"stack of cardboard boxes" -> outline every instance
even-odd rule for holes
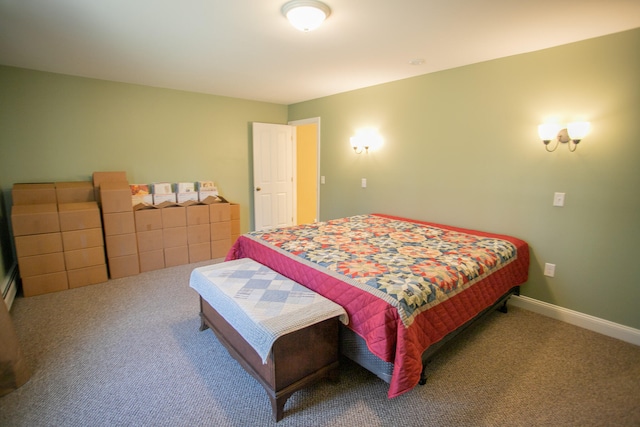
[[[158,209],[135,210],[135,223],[139,254],[139,261],[140,271],[143,272],[165,268],[164,253],[163,236],[162,211]]]
[[[209,216],[210,207],[207,205],[191,205],[186,207],[187,221],[187,237],[189,257],[189,262],[193,263],[207,260],[212,258],[211,253],[210,214]]]
[[[94,172],[93,182],[80,182],[29,184],[15,184],[13,190],[12,225],[24,295],[29,296],[99,283],[148,271],[225,257],[232,244],[240,234],[240,218],[239,205],[229,203],[222,198],[208,197],[202,202],[189,200],[182,204],[146,205],[136,204],[124,172]]]
[[[240,235],[241,231],[240,222],[240,205],[235,203],[230,203],[230,210],[231,232],[231,244],[232,246]]]
[[[25,296],[32,296],[107,281],[102,230],[99,209],[94,199],[93,186],[89,181],[68,183],[15,184],[12,192],[13,204],[11,217],[21,278]]]
[[[231,205],[226,202],[216,202],[208,204],[192,204],[185,206],[146,207],[135,211],[135,221],[141,272],[225,257],[232,244],[230,206],[235,206],[234,210],[238,211],[237,230],[239,235],[239,205]]]
[[[95,201],[83,202],[63,203],[58,205],[60,226],[69,288],[74,288],[103,282],[107,281],[107,269],[104,251],[103,233],[99,207]]]
[[[67,273],[65,268],[61,233],[59,223],[55,187],[53,183],[45,184],[15,184],[12,193],[13,203],[11,217],[19,268],[22,279],[23,292],[25,296],[32,296],[44,293],[68,289]]]
[[[211,244],[211,256],[213,259],[225,257],[231,246],[231,212],[229,203],[214,203],[209,205],[210,209]]]
[[[102,213],[104,225],[105,243],[108,260],[109,274],[112,279],[135,275],[140,272],[135,224],[130,188],[127,181],[107,181],[100,184],[100,194]]]
[[[160,209],[162,217],[163,233],[163,243],[165,262],[166,267],[189,264],[188,245],[186,219],[186,207],[182,206],[171,206]]]

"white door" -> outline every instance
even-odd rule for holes
[[[254,185],[254,214],[256,231],[277,227],[294,225],[294,190],[293,186],[294,166],[294,126],[260,123],[253,123],[253,163]]]

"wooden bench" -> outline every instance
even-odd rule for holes
[[[221,272],[222,276],[206,277],[211,286],[217,288],[224,287],[224,277],[226,265],[237,261],[194,269],[191,278],[191,285],[200,295],[201,331],[210,328],[228,351],[240,364],[251,375],[265,388],[271,403],[274,421],[282,420],[285,402],[296,391],[322,379],[337,380],[339,363],[339,319],[341,315],[346,316],[342,308],[327,300],[329,304],[335,305],[334,309],[327,313],[326,318],[317,321],[317,315],[301,327],[297,326],[295,330],[276,337],[263,364],[264,359],[249,340],[239,332],[234,324],[235,316],[224,317],[221,312],[228,314],[232,309],[228,306],[235,303],[232,299],[219,297],[214,299],[203,290],[204,282],[207,269],[215,269],[217,275]],[[248,265],[256,262],[251,260],[238,260]],[[280,280],[290,280],[278,275]],[[198,281],[200,285],[194,286],[194,281]],[[324,298],[314,293],[316,298]],[[312,292],[305,288],[305,292]],[[260,265],[263,270],[267,268]]]

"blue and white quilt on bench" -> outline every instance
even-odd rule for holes
[[[278,337],[333,317],[339,317],[343,324],[349,323],[346,311],[339,305],[251,259],[245,258],[193,269],[190,279],[190,286],[220,314],[256,351],[265,364],[273,344]]]

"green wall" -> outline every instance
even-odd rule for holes
[[[518,236],[530,243],[532,259],[529,282],[522,288],[525,296],[640,329],[640,284],[635,267],[640,254],[640,60],[640,29],[621,33],[551,49],[491,61],[345,93],[289,106],[289,120],[321,116],[321,175],[326,176],[326,184],[321,186],[321,220],[368,212],[379,212]],[[572,154],[565,145],[548,154],[537,135],[537,125],[553,117],[564,123],[577,120],[590,120],[593,129]],[[377,127],[386,142],[379,151],[357,155],[350,149],[349,138],[361,127]],[[565,208],[552,207],[553,192],[566,192]],[[542,274],[545,262],[557,264],[555,278],[547,278]],[[360,188],[360,178],[367,178],[367,189]]]
[[[0,181],[8,215],[11,205],[10,188],[17,182],[90,180],[94,171],[126,171],[130,183],[139,183],[214,180],[220,192],[228,199],[241,205],[241,230],[246,233],[250,226],[250,152],[250,125],[253,121],[287,123],[287,107],[282,105],[68,76],[0,66]],[[0,268],[0,284],[4,279],[4,272]]]
[[[0,66],[0,181],[8,210],[11,204],[10,189],[14,182],[85,180],[96,170],[126,170],[130,182],[214,180],[227,198],[242,205],[242,232],[249,230],[252,215],[251,186],[250,121],[285,123],[289,121],[321,116],[321,174],[327,177],[321,188],[321,220],[368,212],[379,212],[514,235],[530,242],[532,259],[529,282],[523,287],[523,295],[635,328],[640,328],[640,287],[634,268],[638,255],[640,204],[640,120],[640,29],[564,46],[468,66],[287,106],[59,75]],[[548,154],[537,136],[537,125],[552,117],[564,122],[582,119],[591,121],[592,131],[572,154],[563,146]],[[376,126],[385,139],[385,145],[374,153],[355,155],[348,142],[358,128]],[[566,207],[552,207],[553,192],[566,192]],[[556,263],[556,278],[546,278],[541,272],[545,262]],[[368,188],[360,188],[360,178],[368,179]]]

